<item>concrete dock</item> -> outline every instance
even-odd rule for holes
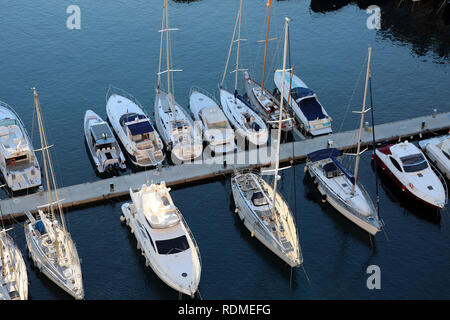
[[[216,157],[209,162],[217,162],[210,164],[186,164],[170,166],[91,182],[59,188],[58,193],[63,207],[70,208],[128,195],[130,188],[136,190],[148,181],[158,183],[164,180],[168,186],[182,186],[188,183],[194,183],[225,176],[231,173],[236,169],[266,166],[270,164],[274,151],[270,146],[266,148],[259,148],[258,150],[242,151],[235,154],[228,155],[226,161],[227,165],[223,166],[223,159]],[[419,138],[419,135],[430,133],[447,132],[450,128],[450,112],[446,112],[399,121],[375,125],[376,142],[395,142],[406,139],[410,140]],[[298,141],[281,144],[280,153],[280,162],[288,162],[293,158],[297,161],[305,160],[307,154],[322,148],[326,148],[329,140],[333,140],[333,146],[341,150],[347,150],[356,146],[359,130],[352,130]],[[37,211],[37,207],[46,205],[48,201],[47,192],[43,191],[29,195],[0,200],[1,219],[22,216],[27,210],[33,213]],[[366,146],[372,144],[372,131],[363,130],[362,145]]]

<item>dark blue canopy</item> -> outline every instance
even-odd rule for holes
[[[35,227],[41,234],[45,234],[46,232],[46,231],[45,227],[42,221],[40,220],[39,220],[35,223]]]
[[[312,162],[314,162],[326,159],[333,157],[338,157],[342,155],[340,151],[338,149],[334,148],[326,148],[328,149],[323,149],[310,153],[307,155],[308,159]]]
[[[151,124],[147,121],[145,121],[141,122],[135,123],[128,125],[128,127],[132,135],[145,134],[143,133],[153,132],[154,130],[154,129]]]
[[[347,168],[345,168],[333,155],[331,158],[332,160],[341,171],[350,181],[354,186],[355,184],[355,179],[354,175],[350,172],[349,172]]]
[[[311,89],[302,87],[296,87],[291,89],[291,97],[295,100],[293,101],[297,101],[298,99],[314,95],[314,93]]]
[[[309,121],[313,121],[318,119],[322,119],[326,118],[326,115],[322,112],[322,107],[317,100],[316,97],[311,97],[301,100],[298,104],[301,110],[305,116],[308,120]]]

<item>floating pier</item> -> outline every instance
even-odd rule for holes
[[[269,147],[256,150],[242,151],[223,157],[216,157],[199,164],[193,163],[176,165],[119,176],[106,179],[59,188],[58,193],[63,207],[70,208],[90,204],[128,195],[130,188],[136,190],[146,183],[151,182],[158,183],[164,180],[168,186],[182,186],[189,183],[196,183],[207,180],[219,178],[231,173],[236,169],[247,168],[252,168],[270,165],[271,161],[271,154],[275,154],[270,145]],[[426,134],[433,133],[447,132],[450,128],[450,112],[446,112],[399,121],[375,125],[376,142],[395,142],[405,139],[411,140]],[[356,146],[359,129],[297,141],[282,144],[280,150],[280,161],[284,162],[304,160],[309,153],[329,146],[329,142],[333,141],[333,146],[341,150],[347,150]],[[36,212],[39,207],[43,207],[48,204],[48,196],[46,191],[40,191],[29,195],[1,200],[0,205],[1,219],[15,218],[23,216],[25,211]],[[369,130],[365,129],[362,139],[362,146],[372,145],[372,134],[370,126]],[[222,162],[226,159],[226,165]]]

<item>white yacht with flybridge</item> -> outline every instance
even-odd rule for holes
[[[146,261],[146,266],[150,266],[160,279],[172,288],[181,293],[192,296],[197,292],[201,273],[201,262],[199,250],[195,240],[188,226],[181,213],[175,205],[169,193],[170,189],[166,186],[164,181],[158,184],[143,185],[140,190],[135,192],[130,188],[131,203],[122,204],[123,221],[129,226],[137,241],[137,246],[141,251]]]

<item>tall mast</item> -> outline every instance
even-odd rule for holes
[[[164,29],[165,15],[165,5],[164,3],[163,10],[162,19],[161,30],[160,51],[159,57],[158,74],[158,78],[157,88],[159,91],[161,79],[161,70],[162,56],[162,52],[164,33],[161,31]]]
[[[0,235],[0,256],[2,263],[2,274],[4,277],[6,276],[7,268],[5,260],[4,249],[3,250],[4,244],[2,240],[1,233]],[[7,231],[3,230],[1,232],[5,232],[5,240],[6,238],[6,232]],[[6,245],[5,243],[5,247],[6,249]]]
[[[167,93],[170,99],[170,67],[169,48],[169,31],[168,24],[169,26],[168,19],[168,0],[165,0],[165,12],[166,32],[166,53],[167,73],[167,83],[168,87],[167,88],[168,92]]]
[[[238,11],[236,18],[233,34],[231,40],[230,46],[229,47],[227,59],[224,72],[219,86],[221,89],[223,86],[223,85],[226,75],[230,58],[232,50],[236,32],[238,21],[239,21],[240,11]]]
[[[241,21],[242,15],[242,8],[243,0],[240,1],[239,18],[238,34],[237,45],[236,65],[235,76],[235,88],[234,92],[235,102],[236,103],[237,90],[238,80],[239,62],[240,42]]]
[[[274,209],[275,207],[277,184],[279,178],[278,175],[279,165],[280,151],[281,133],[282,123],[283,105],[285,99],[281,98],[280,107],[279,121],[278,130],[278,136],[277,145],[276,158],[274,178],[274,184],[272,201]],[[282,88],[281,97],[284,97],[285,83],[286,64],[287,42],[287,38],[289,27],[290,18],[285,17],[285,37],[284,50],[283,63],[282,84]]]
[[[369,47],[368,50],[368,61],[366,73],[365,89],[364,94],[363,104],[361,113],[361,117],[359,133],[359,137],[357,147],[354,176],[355,178],[355,184],[353,184],[352,193],[353,194],[355,193],[356,185],[356,183],[358,179],[358,175],[360,156],[360,150],[362,138],[363,129],[364,117],[366,110],[366,104],[368,85],[370,73],[371,51],[371,47]]]
[[[262,90],[263,93],[264,91],[265,76],[266,60],[268,43],[269,30],[270,22],[271,4],[271,0],[268,0],[269,11],[268,12],[267,25],[265,42],[264,57],[263,67],[262,82],[261,86]]]

